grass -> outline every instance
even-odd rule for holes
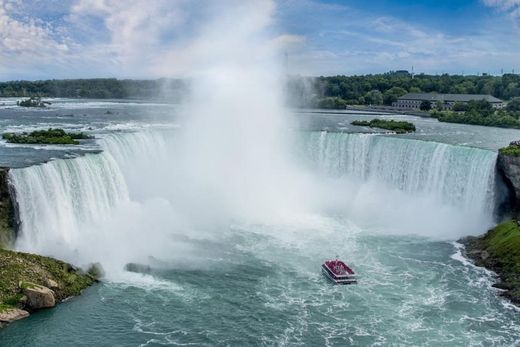
[[[369,121],[356,120],[352,122],[351,125],[362,126],[366,126],[374,128],[379,128],[393,131],[400,134],[411,132],[415,132],[416,128],[414,124],[406,121],[384,120],[380,119],[373,119]]]
[[[479,259],[477,263],[493,270],[499,274],[502,280],[503,286],[508,289],[505,295],[515,302],[520,303],[520,228],[515,220],[510,220],[498,225],[492,229],[483,237],[476,239],[468,248],[468,250],[475,250],[486,251],[489,256],[485,259]]]
[[[52,258],[2,249],[0,249],[0,307],[17,307],[21,298],[21,293],[20,282],[22,287],[46,285],[46,279],[52,279],[58,283],[59,288],[55,289],[55,296],[58,302],[70,296],[76,296],[80,294],[82,290],[91,285],[94,281],[93,277],[81,273],[70,265],[61,261]]]

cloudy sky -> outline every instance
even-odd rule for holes
[[[290,73],[306,75],[357,74],[385,72],[391,70],[414,68],[416,72],[437,73],[493,73],[520,71],[520,0],[278,0],[272,10],[267,35],[287,53]],[[163,77],[163,70],[154,67],[165,65],[180,65],[174,53],[195,34],[197,30],[224,2],[218,0],[0,0],[0,80],[93,77],[146,78]]]

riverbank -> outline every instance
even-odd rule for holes
[[[460,240],[461,243],[465,245],[465,254],[468,258],[472,259],[477,266],[481,266],[491,270],[498,274],[500,280],[493,286],[503,290],[500,295],[505,297],[520,306],[520,227],[517,220],[510,220],[496,226],[485,234],[479,237],[467,237]]]
[[[28,317],[30,313],[36,310],[53,307],[67,298],[81,294],[81,291],[94,283],[95,279],[93,275],[88,273],[83,273],[78,269],[67,263],[48,257],[2,249],[0,249],[0,327],[13,321]]]

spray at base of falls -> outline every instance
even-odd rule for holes
[[[175,146],[171,133],[151,132],[111,135],[102,141],[103,153],[86,155],[77,159],[57,160],[38,166],[11,170],[10,178],[16,189],[22,224],[17,245],[17,249],[58,257],[80,265],[100,260],[109,271],[120,269],[128,262],[149,262],[151,258],[176,261],[201,257],[198,240],[217,240],[225,234],[231,223],[262,223],[247,208],[242,216],[237,209],[222,208],[214,197],[189,197],[183,193],[184,181],[163,181],[167,177],[175,177],[175,161],[168,161]],[[303,133],[298,148],[303,163],[312,163],[313,169],[301,169],[309,172],[304,194],[310,202],[308,214],[342,216],[366,230],[390,234],[418,234],[436,238],[455,239],[462,235],[480,233],[493,223],[493,214],[496,154],[490,151],[428,142],[355,134],[323,133]],[[270,218],[264,224],[288,222]],[[308,215],[300,215],[300,221],[308,221]],[[210,210],[193,210],[194,206]],[[199,199],[205,202],[197,206]]]

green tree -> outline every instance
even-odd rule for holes
[[[520,97],[515,97],[507,104],[506,109],[507,111],[512,112],[520,112]]]
[[[422,101],[420,106],[420,110],[427,111],[431,110],[432,106],[430,101],[426,100],[425,100],[423,101]]]
[[[367,92],[365,96],[366,103],[372,105],[379,105],[383,104],[383,94],[378,90],[372,90],[368,92]]]
[[[383,99],[385,105],[390,105],[394,102],[396,102],[398,98],[406,94],[407,94],[407,92],[404,88],[398,87],[393,87],[384,92],[383,97],[384,101]]]

